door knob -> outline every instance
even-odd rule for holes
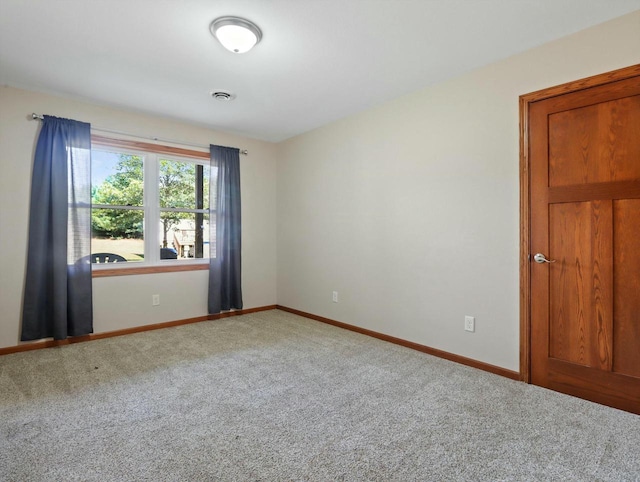
[[[544,254],[540,253],[538,253],[534,255],[534,261],[541,264],[544,263],[553,263],[557,261],[555,260],[550,260],[546,258]]]

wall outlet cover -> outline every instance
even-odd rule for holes
[[[464,327],[465,331],[474,332],[475,330],[475,318],[471,316],[465,316],[465,323]]]

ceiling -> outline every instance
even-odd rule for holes
[[[277,142],[363,110],[380,103],[640,8],[639,0],[155,0],[0,0],[0,84],[53,93],[176,119],[258,139]],[[256,23],[263,31],[263,40],[247,54],[234,54],[225,50],[209,33],[210,21],[225,15],[242,16]],[[238,99],[226,103],[211,99],[212,90],[230,90]]]

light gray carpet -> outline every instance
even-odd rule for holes
[[[640,417],[517,382],[279,311],[270,311],[245,316],[0,357],[0,479],[14,481],[191,481],[270,481],[303,480],[315,481],[514,480],[640,480]]]

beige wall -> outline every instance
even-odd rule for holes
[[[18,344],[25,268],[31,167],[39,122],[27,120],[30,113],[35,112],[86,121],[97,127],[206,145],[211,143],[241,147],[249,150],[249,156],[241,156],[243,236],[243,284],[244,306],[248,308],[276,304],[275,171],[277,145],[225,134],[178,122],[9,87],[0,87],[0,348]],[[207,271],[197,271],[94,279],[94,330],[102,332],[161,322],[201,316],[207,313]],[[153,293],[161,294],[161,306],[150,305]]]
[[[640,62],[640,12],[636,12],[396,100],[282,143],[277,174],[278,303],[514,370],[519,369],[519,173],[518,95]],[[476,316],[476,333],[463,332],[464,315]],[[339,291],[339,303],[332,303],[331,291]]]

